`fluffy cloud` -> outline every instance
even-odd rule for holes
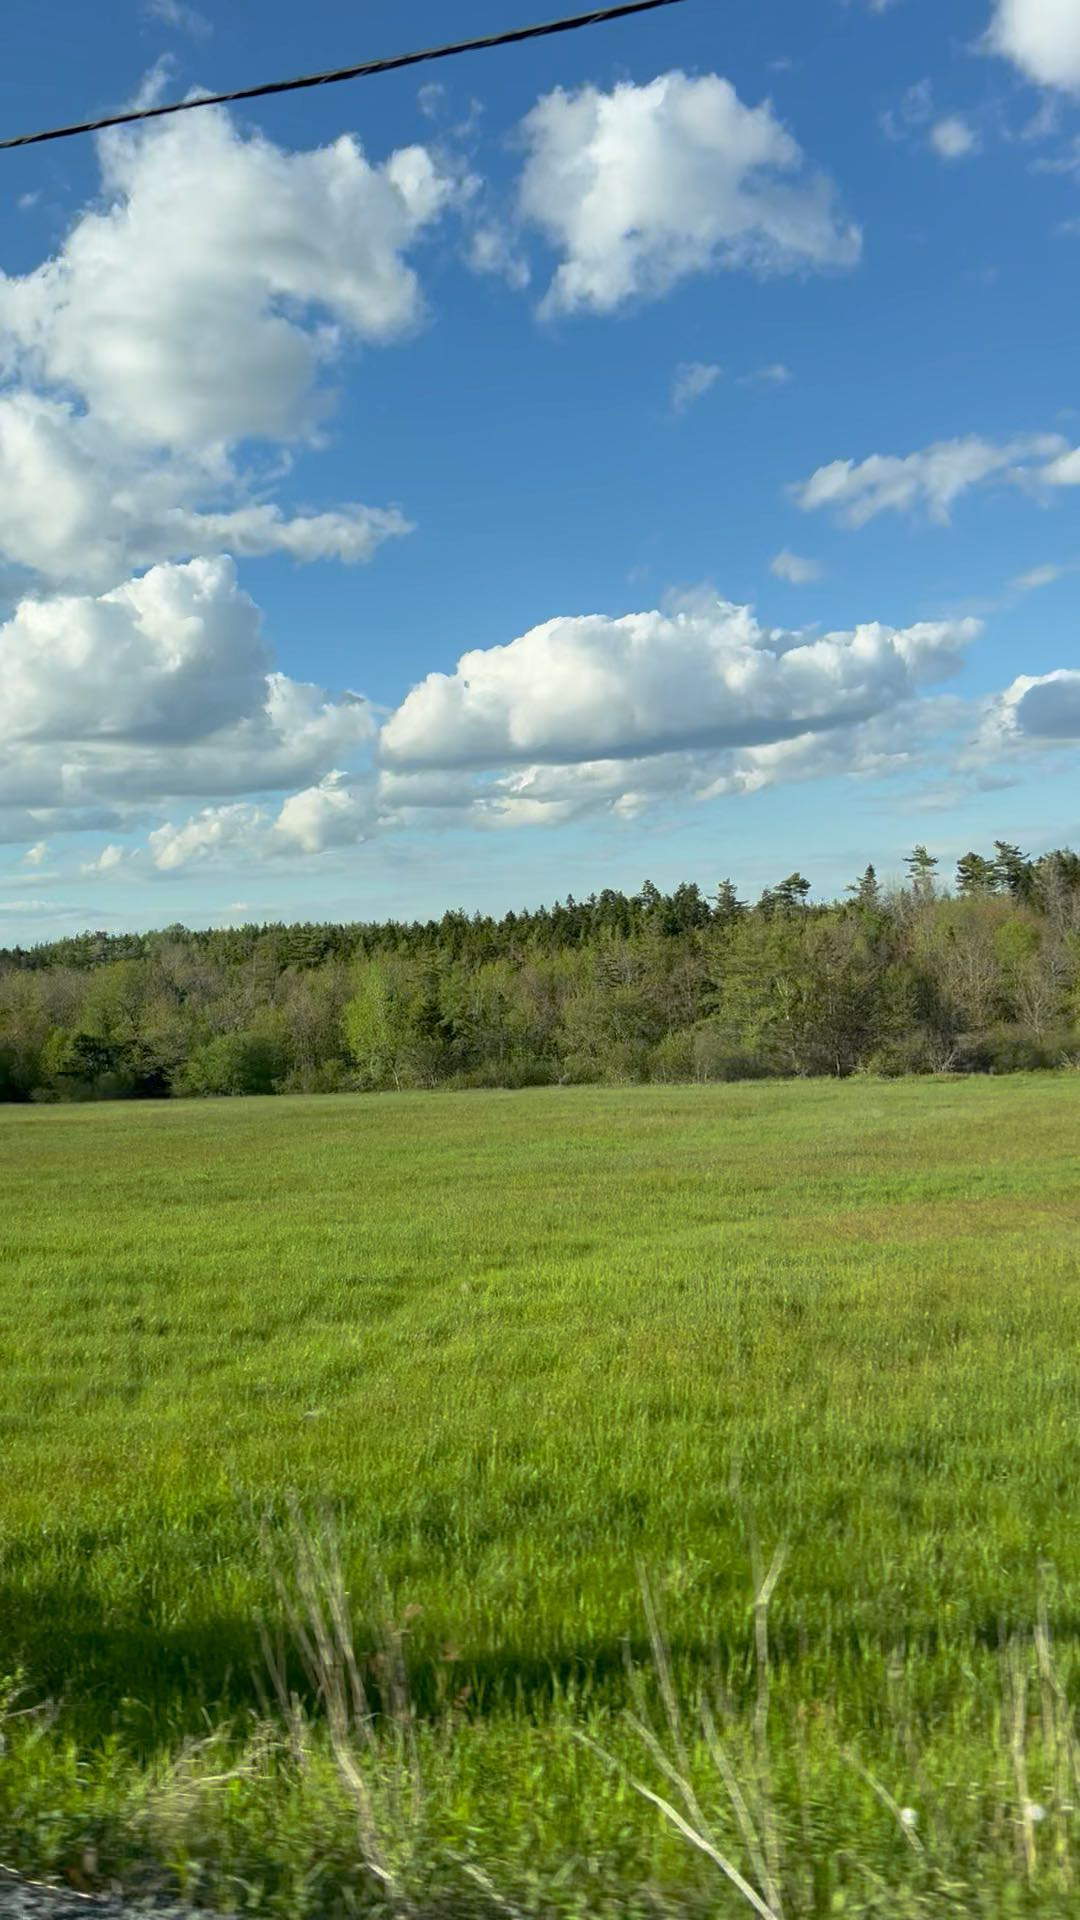
[[[860,462],[837,460],[816,470],[808,479],[790,490],[803,511],[829,509],[842,524],[859,528],[880,513],[925,511],[936,524],[947,524],[955,501],[969,489],[994,480],[1028,484],[1069,484],[1069,464],[1062,459],[1069,444],[1058,434],[1034,434],[998,445],[974,435],[937,443],[905,457],[875,454]],[[1080,457],[1069,455],[1077,461],[1077,477],[1080,481]]]
[[[383,541],[410,532],[410,525],[399,511],[352,504],[327,512],[287,516],[275,505],[245,501],[201,511],[195,503],[215,481],[196,461],[133,459],[90,419],[63,401],[19,390],[0,396],[0,551],[11,561],[53,582],[90,587],[106,586],[139,566],[225,550],[243,558],[280,551],[299,561],[333,559],[349,564],[369,561]],[[224,488],[235,496],[240,486],[223,472]]]
[[[960,114],[951,114],[936,122],[931,129],[928,137],[931,148],[943,160],[955,160],[971,156],[979,150],[979,137],[969,123]]]
[[[82,213],[55,257],[24,277],[0,276],[0,358],[29,380],[77,393],[94,419],[127,445],[202,450],[251,438],[282,439],[309,430],[319,415],[318,376],[345,337],[371,343],[393,340],[414,327],[422,311],[419,284],[404,254],[446,207],[453,188],[424,148],[406,148],[374,167],[351,137],[314,151],[287,153],[261,137],[242,138],[221,111],[209,109],[145,132],[110,134],[100,142],[105,205]]]
[[[46,602],[53,623],[64,606],[71,628],[69,677],[92,687],[100,655],[125,658],[126,704],[104,718],[77,684],[55,698],[51,728],[63,741],[16,737],[0,771],[0,838],[16,819],[25,840],[94,826],[110,837],[88,871],[170,874],[202,865],[238,868],[347,850],[380,832],[416,826],[549,827],[599,812],[627,820],[647,809],[749,793],[772,784],[846,775],[882,777],[919,763],[928,738],[950,723],[955,703],[926,691],[955,670],[980,624],[970,619],[893,628],[877,622],[825,635],[763,629],[751,610],[700,596],[673,612],[552,621],[504,647],[466,654],[452,675],[428,675],[376,734],[369,710],[357,696],[331,697],[267,670],[254,608],[236,589],[229,562],[197,562],[186,568],[163,568],[97,601]],[[162,734],[163,686],[170,671],[190,681],[187,726]],[[225,663],[225,688],[195,699],[209,620]],[[207,796],[197,812],[161,820],[162,808],[180,796]],[[151,827],[136,851],[124,852],[115,832]],[[19,609],[17,664],[34,656]],[[40,686],[28,703],[39,716],[48,711]]]
[[[384,541],[412,530],[399,510],[347,503],[327,511],[288,514],[261,496],[288,469],[288,454],[262,473],[237,469],[233,450],[246,441],[287,443],[310,434],[330,404],[322,376],[349,343],[386,344],[413,329],[424,312],[419,283],[406,255],[462,190],[422,147],[407,148],[374,166],[352,138],[315,151],[289,153],[260,137],[242,138],[225,112],[209,109],[188,119],[101,138],[102,198],[78,216],[55,255],[27,274],[0,277],[0,557],[48,582],[90,590],[110,586],[138,567],[225,550],[241,556],[280,552],[300,561],[366,562]]]
[[[819,636],[764,629],[750,609],[716,601],[673,614],[643,613],[624,617],[588,616],[550,621],[505,646],[466,653],[453,675],[431,674],[411,693],[381,731],[380,756],[387,768],[501,768],[516,764],[561,764],[641,757],[675,750],[760,745],[852,725],[910,698],[917,687],[952,672],[963,646],[980,630],[975,620],[927,623],[900,630],[877,623]]]
[[[560,89],[540,100],[522,125],[528,156],[518,191],[521,217],[544,233],[562,259],[541,310],[552,315],[585,309],[606,313],[635,297],[659,297],[687,275],[726,267],[777,272],[853,265],[861,252],[860,230],[839,215],[833,185],[824,175],[808,173],[801,149],[768,104],[745,106],[729,83],[715,74],[694,78],[673,71],[641,87],[625,82],[606,94],[589,85],[571,94]]]
[[[173,872],[192,865],[235,865],[244,862],[260,862],[291,854],[315,855],[331,849],[355,845],[367,837],[374,823],[373,790],[370,782],[348,782],[344,773],[332,772],[317,785],[288,797],[275,818],[261,807],[243,803],[206,808],[179,825],[166,824],[149,833],[146,850],[150,863],[160,872]],[[107,847],[100,860],[119,850]],[[138,865],[138,852],[129,858]]]
[[[334,770],[317,785],[289,797],[283,805],[274,828],[285,842],[310,855],[332,848],[350,845],[367,836],[375,820],[370,783],[348,782],[344,773]]]
[[[237,589],[229,562],[197,560],[182,568],[159,568],[97,598],[26,599],[0,629],[0,712],[8,741],[128,740],[136,743],[190,740],[239,722],[259,703],[269,664],[254,604]]]
[[[1043,744],[1057,742],[1080,742],[1080,670],[1058,669],[1040,676],[1019,676],[991,705],[983,738],[994,742]]]
[[[1073,449],[1052,460],[1043,471],[1042,478],[1048,486],[1071,486],[1080,485],[1080,449]]]
[[[460,770],[418,773],[383,770],[379,784],[380,811],[385,824],[412,827],[464,823],[491,830],[557,826],[601,812],[626,821],[648,811],[751,794],[772,786],[826,778],[881,779],[919,767],[966,715],[958,701],[935,697],[907,701],[868,720],[827,733],[810,732],[760,746],[672,751],[648,756],[518,768],[493,777]]]
[[[258,794],[317,784],[344,761],[366,753],[376,732],[369,706],[357,694],[332,695],[273,671],[256,607],[237,586],[232,561],[198,559],[182,567],[159,567],[102,595],[24,600],[0,630],[0,809],[20,809],[25,838],[87,826],[122,824],[126,812],[182,795]],[[328,827],[343,805],[328,788],[325,799],[289,816],[298,845],[321,808]]]
[[[1080,93],[1080,13],[1072,0],[997,0],[988,35],[990,47],[1009,59],[1030,79],[1039,84]]]

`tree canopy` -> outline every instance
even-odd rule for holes
[[[416,1087],[738,1078],[783,1075],[1005,1070],[1057,1065],[1080,1057],[1080,856],[1066,848],[1034,858],[999,840],[992,856],[967,852],[958,863],[955,892],[939,884],[937,859],[921,845],[908,857],[906,885],[888,892],[870,864],[835,903],[810,904],[810,882],[794,871],[748,905],[727,877],[709,894],[690,881],[666,894],[648,881],[632,896],[614,889],[499,918],[453,911],[428,922],[274,925],[114,934],[88,932],[32,948],[0,950],[0,1101],[72,1100]]]

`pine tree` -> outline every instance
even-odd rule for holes
[[[748,911],[747,904],[739,899],[735,885],[728,877],[719,883],[713,904],[714,919],[722,924],[732,922]]]
[[[1034,864],[1014,845],[997,839],[995,843],[996,857],[994,862],[995,876],[999,889],[1005,891],[1016,901],[1029,901],[1034,896],[1036,885],[1036,874]]]
[[[777,913],[791,913],[805,906],[812,884],[796,871],[775,887],[764,891],[759,902],[759,909],[767,915]]]
[[[846,891],[853,896],[854,904],[859,908],[870,911],[877,911],[881,905],[881,891],[874,866],[870,863],[858,881],[849,885]]]
[[[956,875],[958,891],[964,897],[982,897],[993,893],[997,890],[998,876],[995,863],[973,851],[968,851],[957,863]]]
[[[908,870],[912,895],[917,901],[924,902],[933,898],[935,891],[935,875],[939,863],[937,857],[930,854],[924,845],[918,844],[904,862]]]

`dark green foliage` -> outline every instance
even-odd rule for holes
[[[970,850],[957,862],[957,885],[959,893],[966,896],[991,894],[997,890],[999,882],[999,872],[996,863]]]
[[[0,1101],[486,1086],[637,1082],[943,1071],[996,1071],[1058,1065],[1080,1050],[1080,856],[1062,849],[1034,860],[1000,839],[992,859],[973,852],[960,859],[955,897],[936,887],[936,858],[920,845],[908,858],[909,885],[889,894],[871,864],[837,904],[809,905],[810,882],[795,871],[748,907],[727,878],[710,901],[693,882],[665,894],[649,881],[632,897],[613,890],[498,919],[454,911],[424,924],[247,926],[217,931],[78,936],[35,949],[0,952]]]
[[[882,894],[874,866],[869,864],[857,882],[847,888],[847,892],[852,895],[855,905],[868,911],[877,911],[882,903]]]

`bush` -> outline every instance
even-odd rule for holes
[[[461,1090],[492,1088],[516,1090],[553,1084],[554,1074],[552,1063],[534,1056],[519,1056],[483,1063],[473,1068],[461,1071],[454,1075],[448,1084]]]
[[[700,1081],[728,1082],[758,1079],[768,1076],[769,1068],[764,1058],[734,1046],[719,1027],[705,1025],[693,1032],[693,1076]]]
[[[870,1075],[891,1078],[939,1072],[958,1063],[953,1057],[952,1049],[927,1030],[916,1028],[910,1032],[897,1035],[887,1040],[870,1054],[864,1069]]]
[[[1065,1028],[1036,1032],[1021,1023],[1000,1025],[977,1034],[962,1036],[957,1045],[957,1065],[966,1071],[996,1073],[1043,1069],[1060,1065],[1075,1044],[1074,1036]]]
[[[356,1076],[343,1061],[327,1061],[317,1065],[291,1068],[274,1089],[285,1094],[317,1094],[349,1091],[354,1088]]]
[[[287,1072],[282,1044],[271,1034],[250,1030],[217,1035],[197,1049],[181,1069],[175,1083],[175,1091],[180,1094],[225,1096],[274,1093]]]
[[[652,1049],[649,1060],[649,1077],[654,1082],[664,1084],[684,1083],[695,1079],[694,1034],[690,1029],[682,1029],[668,1034]]]

